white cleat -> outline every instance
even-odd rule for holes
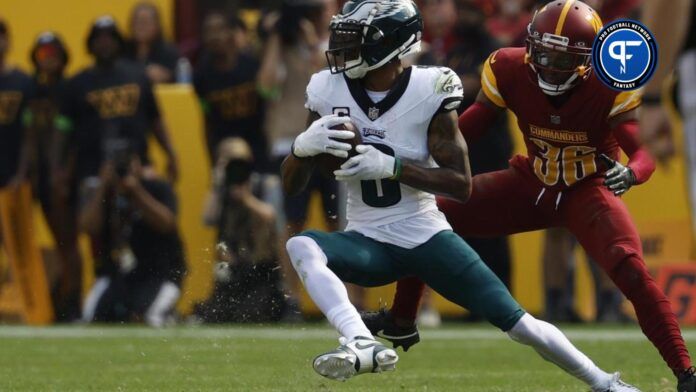
[[[398,356],[394,350],[373,339],[362,337],[356,337],[355,339],[339,346],[336,350],[320,355],[313,360],[313,368],[318,374],[331,379],[342,381],[361,373],[377,373],[387,371],[392,371],[395,369]]]
[[[593,392],[641,392],[639,389],[624,382],[620,378],[620,373],[616,371],[612,376],[611,382],[607,388],[593,389]]]

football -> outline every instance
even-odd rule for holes
[[[315,168],[324,176],[328,178],[335,178],[333,172],[338,169],[348,159],[356,154],[355,147],[363,142],[360,133],[353,123],[338,124],[330,129],[339,130],[347,130],[354,133],[355,137],[351,139],[335,139],[341,142],[351,144],[352,148],[348,153],[348,158],[340,158],[328,153],[319,154],[315,158]]]

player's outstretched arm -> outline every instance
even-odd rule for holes
[[[413,164],[404,163],[399,181],[405,184],[428,192],[453,198],[462,202],[467,201],[471,193],[471,172],[468,157],[468,149],[465,141],[458,128],[458,118],[455,110],[437,114],[430,123],[428,138],[428,145],[430,153],[440,168],[423,168]]]

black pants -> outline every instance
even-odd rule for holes
[[[85,317],[92,319],[85,321],[104,322],[122,322],[141,321],[159,293],[162,286],[167,281],[160,278],[154,279],[133,279],[118,275],[98,278],[96,285],[94,290],[98,290],[97,294],[96,306],[92,309],[85,309]],[[106,283],[104,279],[109,279]]]

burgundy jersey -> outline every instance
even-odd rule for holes
[[[640,105],[641,99],[640,91],[617,92],[604,85],[592,74],[571,91],[565,102],[558,107],[554,106],[531,76],[531,70],[525,59],[526,49],[521,48],[503,48],[491,54],[484,64],[481,80],[482,90],[491,101],[500,107],[510,109],[517,117],[518,125],[523,134],[527,150],[527,157],[514,157],[510,164],[526,169],[531,168],[536,176],[546,187],[563,189],[592,176],[598,172],[599,154],[603,153],[618,160],[618,144],[611,131],[609,121],[611,117],[633,109]]]

